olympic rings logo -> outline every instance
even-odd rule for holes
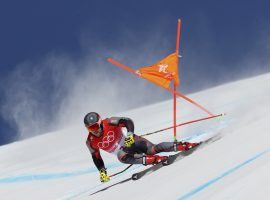
[[[115,136],[113,131],[109,131],[107,135],[107,136],[104,137],[101,142],[99,142],[97,146],[102,149],[107,148],[110,146],[110,142],[111,143],[115,140]]]

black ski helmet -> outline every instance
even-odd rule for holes
[[[100,126],[101,122],[101,118],[99,114],[95,112],[91,112],[87,114],[86,115],[84,118],[84,122],[85,126],[90,126],[96,123],[98,123]]]

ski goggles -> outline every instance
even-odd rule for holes
[[[100,124],[98,123],[94,123],[96,124],[93,124],[85,127],[87,128],[89,132],[93,133],[99,130],[100,126]]]

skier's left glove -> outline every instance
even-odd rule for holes
[[[103,168],[99,171],[100,175],[100,181],[103,182],[107,182],[111,179],[110,178],[107,174],[106,169]]]
[[[131,147],[132,145],[133,143],[134,145],[135,140],[134,139],[133,132],[128,132],[127,135],[126,139],[125,137],[124,146],[127,147]]]

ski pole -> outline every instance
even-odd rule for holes
[[[117,175],[122,173],[131,167],[133,164],[131,164],[123,170],[114,174],[113,174],[109,176],[110,178]]]
[[[222,113],[222,114],[210,116],[208,117],[201,118],[194,120],[189,121],[181,123],[175,126],[177,127],[182,126],[193,123],[206,120],[219,117],[226,115],[224,114],[226,113]],[[162,129],[152,132],[147,133],[140,136],[146,136],[154,134],[160,132],[168,130],[174,128],[174,126],[173,126],[166,128]]]

